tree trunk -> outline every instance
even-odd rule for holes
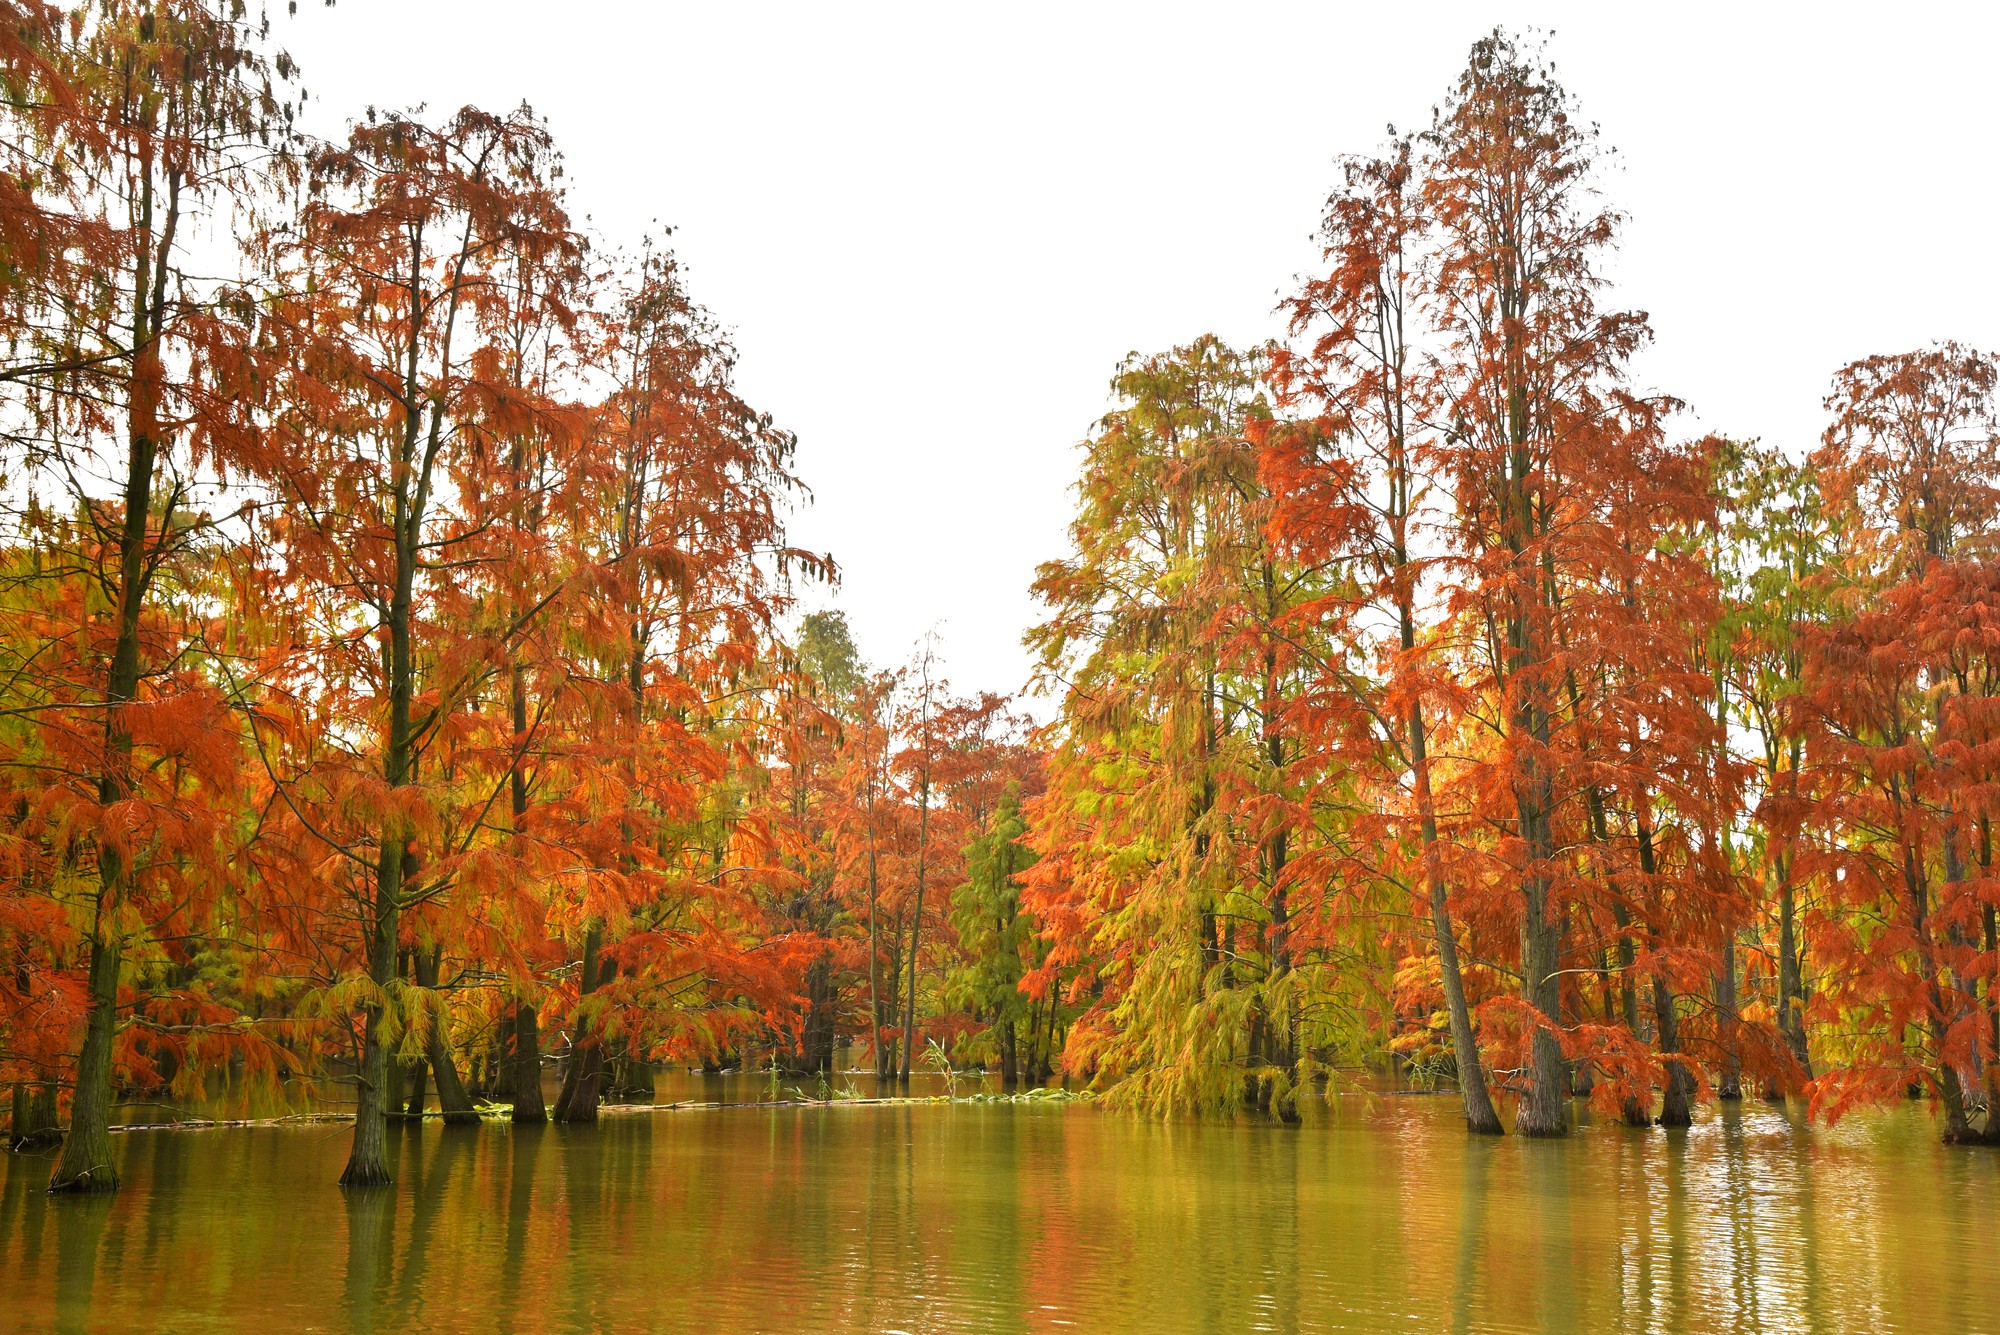
[[[541,1086],[539,1015],[534,1003],[523,999],[515,1004],[512,1021],[504,1038],[507,1049],[505,1067],[506,1095],[512,1102],[511,1121],[517,1124],[545,1123],[548,1115]],[[515,738],[510,770],[511,831],[517,842],[523,838],[530,803],[524,753],[528,734],[528,691],[524,667],[518,658],[510,665],[510,707]],[[528,986],[534,982],[531,969]]]
[[[1617,953],[1619,963],[1621,1016],[1626,1027],[1636,1041],[1641,1036],[1637,992],[1633,977],[1636,954],[1631,932],[1631,916],[1623,904],[1614,898],[1613,905],[1614,922],[1618,930]],[[1651,1125],[1650,1100],[1629,1092],[1623,1103],[1622,1119],[1627,1126],[1642,1127]]]
[[[116,941],[94,938],[91,944],[87,1030],[78,1064],[69,1131],[48,1189],[52,1192],[114,1192],[120,1183],[110,1149],[111,1058],[115,1034],[116,995],[122,954]]]
[[[1658,1123],[1663,1126],[1691,1126],[1691,1105],[1696,1084],[1693,1073],[1680,1056],[1678,1018],[1674,998],[1667,979],[1656,967],[1652,982],[1653,1002],[1659,1049],[1665,1061],[1667,1076]],[[1643,789],[1639,794],[1635,819],[1640,869],[1646,880],[1647,893],[1655,914],[1655,931],[1665,916],[1665,906],[1660,901],[1656,878],[1658,871],[1654,841],[1647,806],[1648,798]]]
[[[581,967],[579,1013],[572,1039],[572,1050],[552,1118],[557,1123],[596,1122],[604,1065],[602,1045],[594,1024],[585,1020],[582,1013],[583,1003],[599,986],[599,952],[602,942],[602,926],[594,921],[586,930]]]
[[[516,1123],[543,1123],[549,1119],[541,1086],[541,1072],[539,1018],[536,1007],[522,1001],[516,1006],[511,1036],[512,1046],[507,1071],[508,1088],[513,1107],[511,1120]]]
[[[385,835],[379,852],[376,880],[375,918],[369,933],[369,974],[380,998],[363,1005],[361,1058],[358,1072],[355,1128],[349,1160],[338,1182],[342,1187],[388,1186],[392,1180],[387,1163],[388,1067],[392,1057],[384,1035],[387,988],[394,977],[403,855],[401,841]]]
[[[57,1111],[57,1087],[52,1081],[16,1083],[12,1092],[12,1117],[7,1147],[16,1151],[36,1149],[59,1141],[62,1137]]]
[[[1666,1066],[1667,1077],[1658,1124],[1663,1126],[1680,1127],[1691,1125],[1692,1098],[1696,1080],[1680,1055],[1678,1019],[1673,995],[1664,977],[1656,972],[1653,981],[1653,1002],[1658,1030],[1659,1047]]]
[[[1438,848],[1438,834],[1430,777],[1426,726],[1419,704],[1411,705],[1409,729],[1416,795],[1429,893],[1430,915],[1452,1038],[1455,1063],[1467,1128],[1472,1134],[1499,1135],[1505,1131],[1489,1091],[1469,1011],[1458,950]],[[1414,643],[1413,625],[1406,613],[1404,637],[1407,648]]]
[[[869,985],[870,1047],[878,1081],[886,1075],[883,1059],[883,1038],[886,1027],[880,988],[880,952],[878,922],[878,883],[877,852],[874,840],[874,823],[873,793],[871,786],[868,810],[869,827],[868,876]]]
[[[1740,1053],[1738,1047],[1738,1030],[1739,1022],[1734,932],[1725,935],[1716,983],[1716,998],[1719,1034],[1723,1050],[1721,1067],[1716,1091],[1718,1099],[1736,1101],[1742,1098]]]
[[[424,1116],[427,1110],[430,1064],[427,1056],[420,1057],[409,1063],[408,1070],[411,1077],[406,1104],[403,1110],[403,1116],[417,1121]]]
[[[1003,1088],[1012,1090],[1018,1087],[1020,1075],[1017,1048],[1016,1027],[1013,1018],[1003,1018],[996,1024],[996,1034]]]
[[[920,808],[919,841],[915,900],[910,938],[910,953],[907,990],[905,995],[899,1083],[907,1087],[911,1079],[914,1041],[915,1011],[926,873],[929,805],[929,778],[927,769],[920,783]]]
[[[1782,1035],[1808,1082],[1814,1077],[1803,1017],[1804,1003],[1802,957],[1797,932],[1796,898],[1791,876],[1789,855],[1780,852],[1774,863],[1779,887],[1779,1000],[1778,1023]]]
[[[179,171],[169,169],[162,232],[154,236],[154,155],[149,145],[140,150],[140,189],[134,204],[134,232],[138,239],[132,292],[133,352],[127,386],[127,448],[113,649],[106,680],[103,765],[97,785],[100,807],[130,798],[131,738],[122,709],[138,697],[140,616],[151,577],[147,565],[153,474],[159,450],[159,403],[163,373],[160,339],[170,258],[179,214]],[[117,921],[132,870],[123,852],[98,840],[99,884],[90,932],[89,1014],[77,1065],[69,1131],[49,1188],[53,1192],[116,1191],[119,1178],[110,1156],[109,1125],[117,988],[123,944]]]
[[[400,935],[400,909],[411,850],[400,816],[386,818],[380,831],[372,921],[367,942],[370,978],[376,993],[362,1008],[362,1045],[354,1137],[349,1160],[339,1180],[342,1187],[387,1186],[392,1180],[387,1164],[388,1068],[391,1057],[385,1033],[389,985],[395,976]],[[386,661],[390,700],[384,764],[386,781],[392,790],[409,785],[414,772],[411,715],[415,669],[411,627],[416,550],[415,530],[422,516],[400,487],[396,497],[397,573],[389,620],[390,641]],[[413,416],[406,429],[406,453],[414,453],[417,424]]]
[[[1902,850],[1902,869],[1909,900],[1919,973],[1925,985],[1929,1007],[1926,1023],[1935,1055],[1934,1075],[1944,1121],[1943,1140],[1948,1144],[1965,1144],[1974,1139],[1968,1122],[1963,1090],[1957,1069],[1945,1056],[1945,1040],[1949,1026],[1944,1015],[1945,1005],[1942,989],[1938,980],[1935,949],[1928,913],[1928,891],[1925,871],[1915,851],[1906,843]],[[1951,862],[1951,849],[1947,840],[1947,862]]]
[[[1528,865],[1522,873],[1521,996],[1537,1014],[1530,1042],[1530,1085],[1517,1113],[1516,1132],[1535,1137],[1554,1137],[1568,1134],[1568,1072],[1556,1031],[1560,1024],[1560,925],[1553,911],[1548,864],[1553,860],[1553,783],[1545,763],[1534,753],[1547,750],[1550,739],[1549,711],[1538,698],[1542,688],[1531,679],[1540,658],[1520,592],[1507,622],[1507,690],[1520,693],[1509,723],[1514,737],[1527,740],[1532,748],[1515,779],[1516,818]],[[1524,436],[1517,433],[1509,480],[1510,525],[1516,562],[1523,559],[1525,536],[1532,530],[1532,507],[1528,494],[1529,465]],[[1517,432],[1526,429],[1523,405],[1513,404]]]
[[[900,1032],[897,1026],[901,1008],[901,993],[903,974],[902,946],[905,938],[901,916],[899,912],[889,920],[887,936],[888,943],[884,974],[886,989],[882,997],[878,1025],[881,1035],[876,1051],[877,1079],[884,1082],[893,1080],[896,1074],[900,1045]]]
[[[806,976],[808,1007],[801,1033],[801,1066],[804,1072],[832,1078],[837,998],[834,988],[832,960],[830,954],[821,954],[808,966]]]
[[[1568,1134],[1568,1069],[1553,1028],[1560,1025],[1559,959],[1561,930],[1551,911],[1549,876],[1537,868],[1523,877],[1523,912],[1521,932],[1522,996],[1539,1013],[1530,1044],[1530,1085],[1517,1114],[1516,1132],[1538,1138]],[[1539,869],[1552,855],[1552,836],[1548,821],[1550,794],[1546,774],[1530,774],[1522,785],[1518,811],[1528,858]]]
[[[1986,1118],[1982,1138],[1987,1144],[2000,1145],[2000,976],[1989,974],[1986,983],[1986,996],[1990,1037],[1994,1056],[1987,1061],[1984,1074],[1986,1102]],[[2000,961],[2000,916],[1993,905],[1987,903],[1982,911],[1985,952],[1990,960]],[[1982,875],[1990,875],[1990,870],[1982,867]]]
[[[460,1078],[450,1046],[447,1018],[437,1013],[442,1005],[434,1005],[424,1038],[426,1056],[437,1087],[441,1112],[447,1125],[477,1125],[479,1116]],[[415,956],[416,980],[420,986],[435,993],[439,983],[441,946],[434,946],[429,952],[418,949]]]

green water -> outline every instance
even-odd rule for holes
[[[1807,1132],[1787,1113],[1752,1104],[1675,1133],[1593,1125],[1566,1142],[1468,1141],[1445,1098],[1347,1099],[1299,1130],[1262,1125],[1156,1125],[1082,1106],[906,1105],[616,1113],[593,1129],[426,1128],[397,1133],[397,1186],[345,1199],[333,1184],[347,1152],[344,1125],[126,1133],[117,1138],[126,1188],[113,1200],[46,1198],[47,1157],[6,1155],[0,1199],[0,1331],[831,1331],[2000,1331],[2000,1152],[1941,1148],[1921,1110],[1901,1109]]]

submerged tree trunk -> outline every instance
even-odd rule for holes
[[[106,679],[103,752],[97,786],[99,805],[106,806],[130,798],[132,740],[123,709],[137,699],[140,675],[139,636],[143,605],[153,575],[148,559],[153,475],[161,442],[159,412],[164,371],[160,341],[165,314],[169,265],[180,212],[181,169],[168,166],[160,227],[155,235],[155,162],[149,117],[139,161],[140,187],[132,206],[136,241],[132,290],[132,353],[125,387],[127,406],[126,455],[112,652]],[[123,943],[117,916],[127,896],[132,868],[124,852],[98,840],[99,883],[90,928],[89,1012],[77,1066],[69,1130],[49,1187],[52,1192],[115,1191],[120,1181],[110,1155],[109,1126],[116,1004]]]
[[[1614,896],[1613,905],[1614,922],[1618,931],[1617,951],[1620,973],[1620,991],[1621,1017],[1629,1033],[1637,1040],[1640,1034],[1640,1026],[1637,991],[1633,978],[1636,954],[1632,936],[1630,913]],[[1627,1126],[1643,1127],[1651,1125],[1650,1100],[1628,1092],[1623,1104],[1622,1119]]]
[[[412,1065],[421,1070],[422,1062],[408,1063],[392,1053],[386,1064],[386,1085],[383,1102],[395,1124],[399,1125],[407,1115],[406,1077],[410,1075]]]
[[[1692,1100],[1696,1085],[1694,1073],[1680,1054],[1678,1019],[1675,1000],[1666,976],[1655,967],[1651,984],[1659,1050],[1665,1060],[1666,1080],[1658,1123],[1663,1126],[1691,1126]],[[1646,879],[1647,893],[1656,914],[1655,931],[1665,914],[1655,879],[1658,871],[1653,833],[1646,805],[1648,798],[1643,790],[1639,793],[1636,826],[1640,870]]]
[[[548,1117],[541,1085],[539,1012],[531,1000],[517,1000],[507,1032],[503,1035],[505,1096],[512,1102],[511,1120],[518,1124],[544,1123]],[[530,802],[525,757],[529,729],[527,680],[524,667],[517,657],[510,667],[510,708],[515,740],[510,766],[511,831],[517,843],[523,839]]]
[[[1804,999],[1802,959],[1797,929],[1796,896],[1790,873],[1790,858],[1781,852],[1774,862],[1779,894],[1778,1027],[1806,1080],[1814,1078],[1804,1022]]]
[[[506,1093],[512,1099],[512,1122],[539,1124],[549,1120],[541,1085],[540,1031],[538,1010],[531,1004],[522,1001],[515,1008],[510,1038],[511,1044],[506,1071]]]
[[[124,947],[116,920],[129,889],[130,868],[125,853],[100,840],[98,851],[99,879],[89,934],[88,1010],[84,1037],[76,1068],[69,1129],[48,1189],[53,1192],[115,1191],[120,1183],[111,1155],[109,1133],[118,985]],[[107,682],[104,769],[98,785],[99,804],[108,806],[130,796],[129,766],[132,741],[120,710],[136,698],[139,673],[139,622],[146,577],[143,569],[155,448],[148,429],[138,426],[140,410],[135,403],[125,499],[126,511],[120,542],[120,588],[113,654]],[[152,363],[151,378],[157,379],[157,349],[141,359]]]
[[[593,1122],[597,1119],[604,1064],[602,1044],[594,1023],[587,1021],[582,1014],[584,1002],[599,986],[599,953],[602,943],[602,926],[594,921],[586,930],[581,963],[579,1014],[572,1037],[572,1049],[552,1119],[559,1123]]]
[[[1000,1071],[1004,1089],[1012,1090],[1018,1086],[1020,1075],[1017,1048],[1016,1027],[1013,1018],[1003,1018],[996,1024],[996,1040],[999,1053]]]
[[[1560,1025],[1560,924],[1551,901],[1552,880],[1548,869],[1554,858],[1554,781],[1543,757],[1552,739],[1550,713],[1535,675],[1544,658],[1532,627],[1529,600],[1542,597],[1537,573],[1530,593],[1515,589],[1506,622],[1505,690],[1515,696],[1507,725],[1516,741],[1528,743],[1514,780],[1515,818],[1527,861],[1521,877],[1522,901],[1520,952],[1522,996],[1536,1014],[1529,1052],[1530,1083],[1517,1114],[1516,1131],[1528,1136],[1551,1137],[1568,1134],[1568,1071],[1556,1031]],[[1529,562],[1529,537],[1537,531],[1525,392],[1519,384],[1509,387],[1507,410],[1510,449],[1504,482],[1503,533],[1516,567]]]
[[[1667,1075],[1658,1125],[1680,1128],[1691,1124],[1695,1079],[1680,1053],[1678,1018],[1673,994],[1663,975],[1655,973],[1652,986],[1660,1052],[1665,1060]]]
[[[1409,731],[1434,943],[1437,949],[1456,1066],[1467,1129],[1476,1135],[1502,1135],[1504,1127],[1490,1095],[1470,1015],[1456,939],[1438,848],[1438,832],[1430,780],[1427,731],[1420,704],[1411,704]],[[1406,649],[1414,645],[1414,624],[1406,611],[1404,618],[1404,637]]]
[[[886,959],[883,975],[886,987],[881,999],[882,1006],[880,1020],[882,1039],[877,1048],[877,1079],[885,1082],[895,1079],[900,1052],[900,1021],[903,974],[903,947],[906,938],[902,916],[899,912],[888,919],[886,939]]]
[[[1984,1073],[1986,1112],[1983,1139],[1987,1144],[2000,1145],[2000,976],[1989,975],[1986,984],[1989,1036],[1995,1056],[1987,1061]],[[1984,949],[1989,958],[2000,961],[2000,916],[1992,904],[1983,907]]]
[[[12,1090],[12,1113],[7,1147],[17,1151],[37,1148],[59,1141],[62,1135],[57,1114],[57,1088],[51,1081],[17,1083]]]
[[[443,1010],[440,994],[432,1008],[433,1014],[424,1036],[426,1056],[437,1087],[440,1107],[445,1122],[450,1125],[477,1125],[479,1116],[456,1068],[449,1040],[448,1019],[437,1012]],[[416,979],[419,985],[435,993],[439,985],[441,947],[433,947],[430,951],[418,950],[415,956]]]
[[[394,976],[404,849],[400,840],[384,833],[378,857],[374,918],[368,934],[369,976],[377,995],[362,1006],[362,1050],[357,1075],[357,1097],[355,1127],[349,1160],[338,1182],[343,1187],[387,1186],[392,1180],[387,1164],[387,1140],[389,1064],[392,1059],[386,1033],[388,988]]]
[[[1722,1046],[1722,1063],[1716,1090],[1718,1099],[1734,1101],[1742,1099],[1741,1060],[1738,1044],[1739,1021],[1734,932],[1725,934],[1719,971],[1716,982],[1716,1000],[1719,1034]]]
[[[92,939],[89,978],[90,1006],[85,1040],[78,1063],[69,1130],[49,1187],[50,1192],[80,1192],[115,1191],[120,1183],[110,1149],[111,1056],[115,1035],[116,995],[122,955],[116,939],[106,940],[101,933]]]
[[[413,857],[403,816],[386,816],[379,831],[372,914],[366,944],[373,995],[362,1006],[362,1052],[357,1078],[356,1123],[350,1158],[339,1180],[342,1187],[387,1186],[392,1180],[387,1164],[388,1068],[389,986],[396,974],[402,900]],[[409,480],[399,480],[395,498],[396,581],[388,617],[389,642],[383,659],[390,697],[383,774],[391,791],[408,786],[415,778],[415,744],[412,716],[415,669],[413,634],[414,583],[423,504],[408,500]],[[417,440],[417,417],[412,413],[405,428],[404,454],[413,458]]]
[[[920,785],[919,841],[914,905],[910,939],[910,953],[907,988],[905,992],[901,1059],[898,1076],[900,1083],[907,1086],[911,1079],[915,1029],[915,1013],[927,862],[929,811],[929,776],[927,767]]]
[[[1296,1037],[1297,1028],[1296,1007],[1290,995],[1281,995],[1276,1006],[1266,1015],[1268,1059],[1275,1072],[1265,1083],[1262,1101],[1281,1123],[1296,1125],[1301,1121],[1293,1089],[1297,1076]],[[1268,907],[1270,922],[1271,983],[1281,988],[1292,969],[1287,896],[1281,880],[1287,857],[1287,842],[1284,830],[1274,835],[1269,855],[1272,885]]]
[[[888,1071],[885,1059],[884,1036],[888,1026],[880,985],[881,966],[878,918],[879,883],[873,821],[873,797],[871,788],[869,803],[870,837],[868,856],[869,1001],[871,1053],[878,1081],[887,1078]]]
[[[1902,849],[1902,871],[1909,902],[1918,965],[1929,1003],[1926,1025],[1935,1057],[1933,1070],[1944,1124],[1942,1135],[1947,1144],[1962,1144],[1973,1140],[1958,1070],[1945,1054],[1948,1025],[1929,915],[1927,874],[1914,849],[1906,842]],[[1955,860],[1948,838],[1946,842],[1947,877],[1956,873]]]
[[[838,1000],[833,981],[833,962],[830,954],[821,954],[807,967],[806,984],[808,1007],[801,1033],[800,1062],[803,1072],[831,1078],[834,1069],[835,1015]]]
[[[416,1120],[422,1118],[427,1110],[429,1086],[428,1082],[430,1067],[429,1058],[420,1057],[409,1063],[408,1070],[411,1077],[403,1113],[406,1118]],[[392,1070],[399,1064],[393,1057],[391,1064]]]
[[[1532,869],[1523,877],[1523,912],[1521,932],[1522,994],[1537,1014],[1530,1046],[1530,1084],[1517,1113],[1516,1131],[1541,1138],[1568,1134],[1568,1070],[1555,1029],[1560,1023],[1560,926],[1552,911],[1550,877],[1541,869],[1554,854],[1548,815],[1552,796],[1547,776],[1538,769],[1522,782],[1518,807],[1523,838]]]

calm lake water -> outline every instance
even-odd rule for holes
[[[1078,1105],[964,1104],[612,1113],[595,1129],[425,1128],[400,1132],[396,1187],[348,1198],[335,1188],[350,1130],[337,1125],[129,1132],[117,1138],[126,1188],[112,1200],[48,1199],[46,1156],[0,1156],[0,1327],[8,1331],[667,1331],[732,1332],[1293,1331],[2000,1331],[2000,1152],[1941,1148],[1923,1112],[1904,1108],[1805,1132],[1793,1114],[1754,1103],[1674,1133],[1596,1124],[1566,1142],[1469,1141],[1448,1098],[1345,1098],[1298,1130],[1258,1124],[1158,1125]]]

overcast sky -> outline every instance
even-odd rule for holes
[[[1036,614],[1027,590],[1036,563],[1063,553],[1077,443],[1107,406],[1106,382],[1125,353],[1160,350],[1209,330],[1243,343],[1277,334],[1274,302],[1316,258],[1312,238],[1339,154],[1375,148],[1387,125],[1423,125],[1476,39],[1495,25],[1544,30],[1558,72],[1619,154],[1607,194],[1631,215],[1615,268],[1618,302],[1650,311],[1657,335],[1640,380],[1691,403],[1687,432],[1712,429],[1804,447],[1818,433],[1826,378],[1843,361],[1948,337],[2000,348],[1994,169],[2000,6],[1488,4],[702,4],[457,0],[307,0],[278,33],[303,66],[315,131],[328,132],[367,107],[531,104],[547,117],[568,162],[572,209],[608,242],[631,245],[652,224],[671,226],[695,296],[736,333],[745,395],[800,436],[799,467],[816,498],[792,523],[798,543],[831,552],[844,571],[837,593],[867,658],[894,665],[935,625],[955,687],[1014,690],[1028,675],[1019,635]]]

